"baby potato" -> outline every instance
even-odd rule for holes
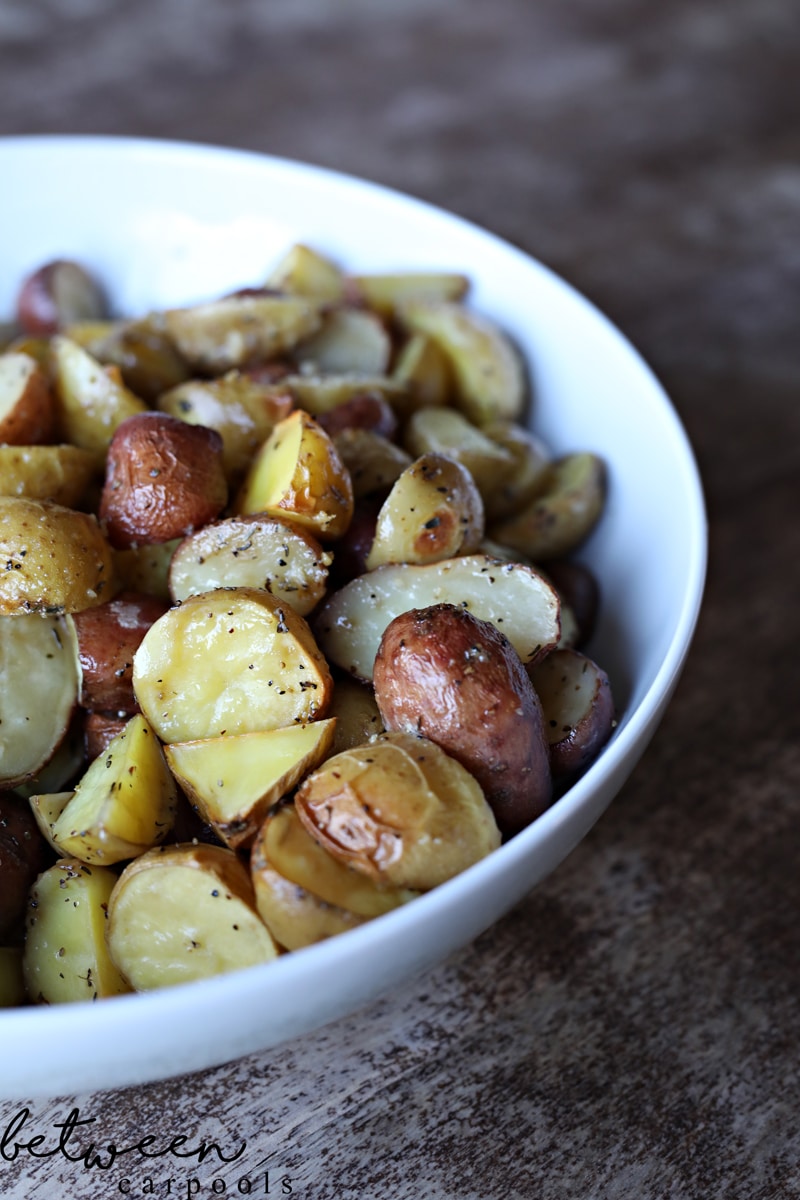
[[[366,562],[368,571],[390,562],[428,563],[471,553],[478,549],[484,530],[484,512],[482,499],[470,472],[457,461],[442,454],[430,453],[423,455],[407,468],[396,482],[379,512],[374,540]]]
[[[459,301],[465,297],[469,289],[469,278],[463,274],[452,272],[408,272],[360,274],[349,276],[347,280],[350,292],[369,307],[389,318],[393,317],[399,307],[412,300]]]
[[[332,674],[304,619],[289,606],[262,590],[247,588],[223,588],[192,596],[167,612],[151,626],[135,654],[133,676],[135,694],[141,709],[163,742],[172,743],[271,729],[310,721],[325,715],[332,688]]]
[[[242,368],[282,355],[319,328],[321,321],[321,306],[318,301],[298,296],[287,296],[262,293],[255,295],[230,296],[217,301],[185,308],[168,310],[163,316],[166,331],[181,356],[191,368],[207,374],[221,374],[234,368]]]
[[[165,542],[188,533],[216,518],[226,504],[228,492],[222,461],[222,440],[216,432],[201,426],[194,426],[164,414],[149,412],[128,419],[116,430],[109,448],[99,514],[112,545],[119,550],[142,544]]]
[[[358,681],[347,675],[342,675],[335,678],[333,694],[328,713],[336,722],[332,753],[337,753],[370,740],[375,735],[386,731],[371,687]]]
[[[393,408],[404,399],[404,385],[388,375],[366,375],[357,371],[340,374],[317,374],[291,373],[280,378],[280,387],[287,390],[293,397],[295,405],[317,418],[366,393],[382,396]]]
[[[373,674],[376,701],[387,730],[428,737],[469,770],[481,786],[502,833],[511,835],[525,827],[550,804],[552,790],[548,751],[541,706],[522,663],[507,638],[494,625],[457,606],[442,604],[401,614],[386,627],[376,656]]]
[[[122,733],[129,719],[127,715],[120,716],[101,712],[87,710],[83,715],[82,724],[85,762],[90,763],[102,753],[107,750],[109,744],[118,734]]]
[[[376,493],[382,493],[392,486],[412,461],[411,456],[398,445],[373,430],[358,428],[346,428],[334,435],[334,444],[351,481],[354,498],[358,500]]]
[[[431,407],[449,404],[452,388],[452,372],[446,355],[436,342],[421,332],[411,335],[399,349],[392,373],[392,378],[403,387],[403,394],[394,401],[395,409],[401,417],[407,418],[415,411]]]
[[[605,503],[606,491],[606,471],[604,461],[592,453],[575,453],[557,460],[553,465],[550,481],[545,491],[518,512],[492,526],[489,534],[498,541],[518,551],[532,561],[543,562],[568,554],[587,538],[599,519]]]
[[[213,845],[183,843],[150,851],[130,863],[119,878],[108,903],[107,945],[113,962],[135,991],[145,991],[209,977],[275,959],[278,953],[276,944],[256,911],[253,887],[247,870],[233,850]]]
[[[354,501],[350,477],[332,440],[317,422],[303,410],[297,410],[277,425],[253,461],[236,503],[236,511],[239,515],[260,512],[286,518],[308,529],[321,540],[335,540],[345,532],[353,515]]]
[[[336,437],[339,433],[349,429],[371,431],[390,441],[396,436],[398,425],[397,418],[390,404],[379,392],[365,391],[356,393],[328,412],[323,413],[318,416],[319,423],[331,437]]]
[[[403,732],[389,732],[331,758],[303,781],[294,798],[298,815],[313,839],[334,857],[379,884],[419,891],[429,890],[466,869],[500,845],[500,835],[492,812],[476,779],[434,742]]]
[[[413,456],[420,456],[431,452],[444,454],[462,463],[469,470],[483,498],[491,496],[504,476],[510,475],[514,468],[514,460],[510,451],[496,441],[488,437],[455,408],[435,407],[414,412],[406,424],[404,435],[404,445]]]
[[[166,542],[132,547],[126,550],[116,551],[114,555],[115,575],[120,586],[125,590],[148,594],[168,602],[172,599],[169,584],[169,574],[172,558],[182,538],[173,538]]]
[[[134,320],[79,321],[66,327],[65,334],[101,363],[118,367],[125,385],[137,396],[149,402],[155,401],[159,396],[187,379],[188,368],[167,337],[161,313],[152,313]]]
[[[482,619],[489,620],[505,633],[524,663],[541,658],[557,645],[561,636],[559,598],[550,584],[531,568],[515,562],[502,562],[480,553],[421,565],[409,563],[388,564],[353,579],[328,598],[317,615],[314,628],[321,648],[331,662],[362,680],[370,681],[380,640],[391,619],[412,608],[424,608],[437,603],[450,603],[469,610]]]
[[[398,311],[400,322],[408,331],[425,333],[436,342],[445,354],[452,370],[455,403],[468,419],[479,426],[496,419],[517,421],[524,412],[527,396],[527,382],[521,357],[505,333],[490,319],[452,301],[415,299],[402,302]]]
[[[117,368],[106,368],[72,339],[59,335],[52,339],[50,346],[57,419],[62,439],[91,452],[98,467],[102,467],[115,429],[129,417],[147,411],[147,405],[121,382]]]
[[[615,708],[609,680],[606,674],[593,660],[573,649],[558,649],[528,672],[541,702],[553,776],[562,779],[573,777],[582,772],[596,757],[611,735],[615,721]]]
[[[56,259],[43,264],[24,279],[17,296],[17,321],[23,331],[32,335],[52,335],[75,320],[103,318],[107,311],[107,301],[102,287],[83,265],[70,259]]]
[[[0,945],[21,940],[22,926],[29,888],[38,874],[45,868],[50,858],[48,845],[26,800],[12,792],[2,791],[0,795]]]
[[[494,521],[507,516],[520,509],[547,489],[551,479],[552,469],[552,457],[544,443],[525,428],[512,422],[493,421],[483,427],[483,434],[510,454],[512,461],[507,471],[499,472],[487,488],[485,495],[487,518]]]
[[[244,586],[265,588],[278,599],[288,604],[301,615],[305,615],[317,605],[325,593],[332,557],[308,531],[281,518],[256,514],[252,516],[233,517],[208,525],[183,539],[172,558],[169,576],[169,588],[174,601],[184,600],[190,595],[220,587]]]
[[[68,508],[77,507],[84,498],[95,475],[95,461],[90,452],[73,445],[12,445],[0,445],[0,495],[23,497],[35,500],[48,500]]]
[[[323,315],[321,328],[294,348],[292,355],[302,370],[318,374],[338,374],[357,373],[365,375],[381,375],[387,372],[392,350],[391,340],[385,327],[376,314],[358,309],[336,308]]]
[[[570,560],[554,560],[547,563],[547,575],[557,590],[562,602],[562,611],[566,606],[573,612],[576,626],[574,644],[577,649],[583,646],[592,638],[600,606],[600,590],[597,578],[585,564]]]
[[[24,353],[2,353],[0,357],[0,444],[31,445],[49,441],[55,429],[55,406],[47,373],[31,355]]]
[[[108,597],[113,576],[112,550],[94,516],[45,501],[0,496],[0,560],[6,565],[0,574],[0,616],[34,613],[71,613],[100,604]]]
[[[67,732],[78,699],[79,670],[75,637],[63,618],[34,615],[27,616],[0,617],[0,672],[4,686],[0,689],[0,787],[10,788],[36,776],[53,757]]]
[[[86,709],[131,714],[136,712],[137,707],[133,692],[132,678],[133,656],[147,630],[166,609],[166,604],[153,596],[123,591],[110,601],[67,618],[74,628],[81,672],[79,703]]]
[[[32,1003],[56,1004],[102,999],[131,991],[110,958],[106,943],[107,910],[117,877],[109,867],[91,866],[75,858],[63,858],[38,876],[30,891],[23,961],[23,970],[27,994]]]
[[[258,913],[277,944],[288,951],[293,951],[319,942],[364,924],[368,919],[328,903],[286,878],[270,864],[261,851],[261,842],[256,842],[251,857],[251,870]]]
[[[336,264],[310,247],[297,243],[288,250],[271,272],[266,282],[267,287],[292,295],[308,296],[332,304],[344,299],[345,277]]]

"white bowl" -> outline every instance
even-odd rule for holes
[[[561,861],[585,835],[630,773],[653,733],[677,682],[696,623],[704,582],[707,538],[703,499],[695,463],[680,423],[657,381],[623,337],[581,296],[540,264],[485,231],[408,197],[325,170],[246,153],[188,145],[105,138],[37,137],[0,140],[0,318],[11,314],[18,281],[41,261],[60,256],[78,257],[104,279],[119,310],[130,313],[204,298],[261,280],[291,242],[306,241],[352,269],[436,268],[466,271],[474,282],[471,303],[500,321],[526,353],[534,382],[533,426],[555,450],[589,449],[604,456],[610,467],[610,497],[603,521],[582,554],[602,580],[604,609],[591,651],[610,675],[623,715],[611,743],[581,780],[534,824],[489,858],[416,902],[345,935],[265,965],[205,982],[99,1003],[0,1012],[0,1095],[8,1097],[67,1094],[144,1082],[210,1066],[291,1039],[362,1006],[382,991],[437,962],[484,931]]]

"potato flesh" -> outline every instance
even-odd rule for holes
[[[90,866],[72,857],[59,861],[39,876],[31,890],[23,960],[23,968],[27,994],[34,1003],[65,1003],[99,999],[124,993],[130,990],[109,956],[105,937],[107,909],[117,876],[108,867]]]
[[[54,403],[46,373],[34,358],[27,353],[0,353],[0,443],[23,445],[48,441],[53,428],[54,418]]]
[[[343,298],[345,282],[343,274],[336,264],[313,249],[298,242],[290,248],[268,276],[267,285],[289,294],[307,296],[330,303],[335,303]]]
[[[543,562],[566,555],[576,548],[587,538],[599,519],[604,507],[606,491],[606,472],[604,462],[594,454],[584,452],[566,456],[554,463],[547,488],[529,504],[505,520],[494,525],[490,532],[493,537],[534,561]]]
[[[159,744],[150,726],[141,714],[137,714],[111,742],[106,751],[90,765],[52,829],[52,838],[64,854],[73,856],[87,863],[110,864],[135,857],[162,841],[171,829],[177,804],[177,792]]]
[[[210,977],[274,959],[278,953],[275,942],[255,910],[255,899],[248,872],[231,849],[201,844],[180,844],[151,851],[131,863],[119,878],[109,903],[108,947],[117,968],[136,991],[145,991]]]
[[[477,553],[426,565],[394,564],[379,567],[351,581],[329,598],[314,624],[319,643],[329,660],[363,680],[371,680],[375,656],[385,628],[398,615],[413,608],[425,608],[438,603],[451,603],[468,608],[475,616],[493,623],[507,636],[524,663],[541,658],[558,643],[560,635],[559,600],[553,588],[532,569],[516,563],[504,563]]]
[[[276,942],[286,950],[293,951],[319,942],[362,925],[369,919],[329,904],[286,878],[263,857],[255,846],[251,865],[258,912]]]
[[[215,828],[225,842],[233,848],[248,844],[255,835],[269,808],[293,788],[307,771],[317,765],[331,747],[336,722],[332,719],[278,729],[170,745],[165,750],[167,761],[174,775],[203,818]]]
[[[65,736],[72,713],[77,703],[79,684],[77,646],[74,634],[62,617],[29,616],[0,617],[0,671],[4,684],[0,692],[0,786],[10,788],[36,775],[50,759]]]
[[[594,759],[611,734],[614,723],[614,704],[608,677],[593,660],[573,649],[559,649],[528,673],[540,699],[544,714],[544,726],[550,749],[551,762],[554,774],[563,777],[579,773]]]
[[[429,453],[440,453],[458,461],[468,469],[483,497],[490,496],[502,478],[510,472],[514,465],[511,453],[498,443],[488,437],[462,414],[451,408],[436,407],[419,410],[412,415],[405,429],[404,444],[413,455],[420,456]]]
[[[392,349],[391,340],[381,321],[372,313],[350,309],[336,309],[326,315],[319,330],[295,348],[293,356],[302,368],[321,374],[344,374],[352,372],[381,375],[387,371]]]
[[[95,472],[94,459],[90,453],[76,446],[64,445],[0,445],[0,495],[24,497],[36,500],[49,500],[66,507],[76,506],[84,496]]]
[[[431,741],[403,733],[386,733],[363,747],[356,747],[330,759],[304,781],[294,798],[299,816],[310,833],[332,855],[374,881],[396,887],[422,891],[435,887],[479,860],[500,844],[500,833],[480,787],[470,773]]]
[[[119,424],[129,417],[147,411],[147,405],[104,368],[93,356],[66,336],[56,336],[51,343],[53,370],[59,424],[66,441],[92,452],[98,465],[102,465],[112,437]]]
[[[319,304],[301,297],[279,296],[259,296],[255,297],[231,297],[216,302],[165,312],[164,319],[166,330],[181,355],[193,368],[217,374],[279,356],[316,330],[320,325]]]
[[[232,587],[199,594],[170,610],[148,630],[134,657],[134,690],[142,710],[163,742],[172,743],[268,729],[310,721],[324,714],[332,686],[329,669],[304,619],[263,590]]]

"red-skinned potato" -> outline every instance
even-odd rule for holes
[[[376,700],[387,730],[414,733],[435,742],[470,771],[482,787],[500,829],[506,835],[515,834],[538,816],[551,801],[551,776],[541,705],[520,659],[506,637],[495,626],[454,605],[440,604],[399,614],[385,629],[375,661],[373,678]]]
[[[332,438],[346,429],[363,429],[372,431],[391,441],[397,434],[398,422],[394,412],[387,400],[377,392],[366,391],[354,395],[326,413],[321,413],[318,418],[319,423]]]
[[[100,516],[110,542],[116,549],[126,549],[136,545],[162,543],[187,534],[216,518],[226,505],[228,489],[222,461],[222,439],[217,432],[202,426],[194,426],[166,414],[147,412],[128,418],[117,429],[109,447],[105,480],[101,499]]]
[[[615,719],[615,708],[609,680],[606,674],[593,660],[573,649],[558,649],[528,672],[542,704],[553,776],[563,780],[575,777],[588,767],[611,736]]]
[[[119,714],[133,714],[139,710],[133,692],[132,678],[133,656],[148,629],[166,610],[168,605],[155,597],[133,592],[122,592],[112,600],[72,616],[77,639],[81,676],[80,704],[87,709]]]
[[[5,353],[0,356],[0,443],[18,445],[35,445],[51,440],[55,427],[55,405],[47,374],[40,364],[30,355],[25,353]]]
[[[85,757],[87,764],[105,752],[113,739],[122,732],[129,719],[128,715],[119,716],[115,713],[110,713],[95,711],[86,711],[83,720],[83,730]]]
[[[46,842],[39,830],[28,802],[11,792],[0,792],[0,944],[18,940],[16,935],[21,933],[29,888],[38,874],[47,866],[51,856]]]
[[[581,563],[567,560],[555,560],[547,564],[546,573],[558,592],[563,602],[572,610],[577,626],[577,646],[582,646],[589,641],[593,634],[600,605],[600,593],[598,581],[590,569]]]
[[[17,321],[23,332],[33,335],[50,335],[75,322],[104,318],[107,312],[107,304],[102,288],[83,266],[71,260],[57,259],[42,265],[25,279],[18,294],[17,305]]]

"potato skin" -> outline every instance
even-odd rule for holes
[[[86,709],[117,713],[133,714],[139,709],[134,697],[132,680],[133,656],[148,629],[167,609],[167,604],[153,596],[126,591],[104,604],[77,614],[72,618],[77,636],[79,659],[82,673],[80,703]]]
[[[110,444],[99,516],[115,549],[125,549],[136,545],[160,543],[185,535],[215,519],[226,505],[228,490],[222,459],[223,442],[218,432],[202,426],[194,426],[165,414],[147,412],[128,418],[117,428]]]
[[[526,826],[547,807],[551,799],[551,776],[541,706],[520,659],[507,639],[495,626],[454,605],[440,604],[400,614],[387,626],[377,652],[373,676],[376,700],[387,729],[419,734],[435,742],[470,771],[482,787],[502,833],[510,836]]]
[[[39,830],[29,805],[24,799],[11,792],[0,792],[0,944],[16,940],[15,934],[21,933],[29,888],[38,874],[45,869],[51,858],[49,848]]]

